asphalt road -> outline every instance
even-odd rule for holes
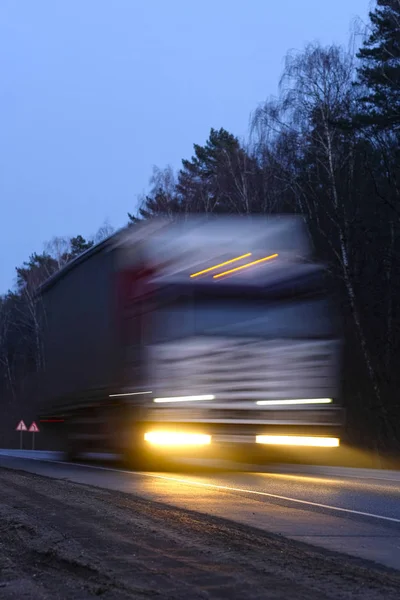
[[[178,473],[143,473],[119,470],[111,466],[64,463],[56,453],[0,450],[0,467],[22,470],[46,476],[130,493],[151,500],[224,518],[331,550],[374,561],[383,565],[400,570],[400,472],[341,468],[285,467],[283,472],[278,469],[255,472],[211,472],[194,475]]]

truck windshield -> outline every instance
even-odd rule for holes
[[[315,298],[281,301],[272,303],[262,299],[239,299],[219,298],[209,299],[190,297],[180,298],[171,303],[159,307],[155,312],[152,330],[153,344],[184,337],[203,335],[214,336],[256,337],[273,339],[282,338],[322,338],[337,337],[338,329],[333,313],[331,303],[327,297],[320,296]]]

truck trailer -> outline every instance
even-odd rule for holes
[[[168,456],[225,456],[231,452],[244,456],[256,449],[267,457],[275,449],[338,448],[343,417],[340,401],[340,329],[324,266],[314,258],[307,230],[301,218],[287,216],[191,216],[172,220],[156,218],[127,227],[78,256],[43,284],[37,297],[41,308],[45,367],[43,374],[40,420],[55,428],[71,460],[88,451],[107,451],[122,455],[134,467],[158,466]]]

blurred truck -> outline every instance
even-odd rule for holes
[[[259,449],[267,456],[275,448],[338,447],[342,420],[340,401],[340,330],[324,267],[314,260],[307,231],[301,219],[290,216],[261,217],[191,217],[173,220],[155,219],[126,228],[82,254],[49,279],[40,290],[39,300],[43,316],[43,342],[45,363],[40,420],[57,428],[71,459],[86,451],[110,451],[124,456],[135,467],[155,466],[168,455],[224,456],[238,449],[244,456],[249,449]]]

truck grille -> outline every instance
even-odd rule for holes
[[[213,338],[186,339],[151,347],[152,389],[159,396],[169,396],[213,394],[212,408],[255,409],[259,412],[261,407],[256,404],[256,400],[271,400],[309,398],[331,398],[337,396],[338,361],[339,351],[338,342],[327,340],[268,340]],[[211,403],[206,404],[211,409]]]

